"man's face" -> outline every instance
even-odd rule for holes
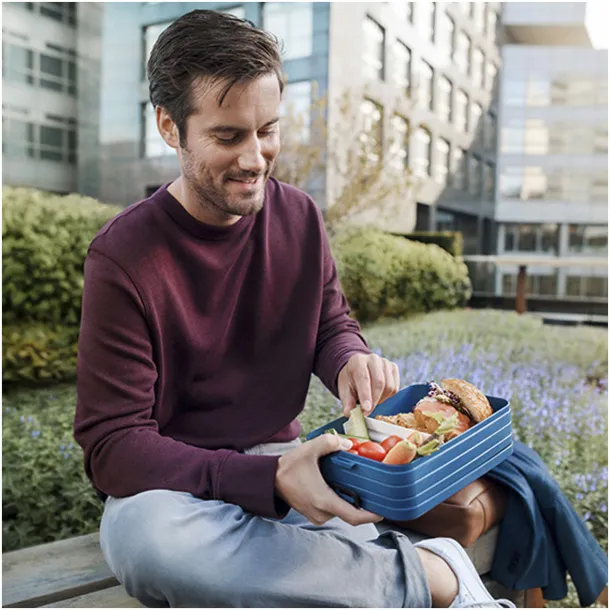
[[[263,208],[265,185],[273,169],[280,147],[279,123],[280,89],[276,75],[267,75],[249,83],[233,85],[219,108],[218,93],[224,83],[210,87],[208,82],[201,83],[193,89],[193,98],[196,111],[188,118],[186,126],[186,145],[178,150],[183,178],[189,190],[197,195],[198,204],[209,210],[220,219],[255,214]]]

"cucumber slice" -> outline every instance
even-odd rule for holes
[[[359,442],[363,442],[371,439],[369,438],[359,437],[355,435],[339,434],[335,429],[331,429],[324,432],[327,434],[329,434],[334,436],[338,436],[342,438],[348,438],[353,439],[351,438],[358,440]]]
[[[370,440],[365,418],[360,406],[357,406],[351,410],[348,421],[344,423],[344,428],[346,435]]]

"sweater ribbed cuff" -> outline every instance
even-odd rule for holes
[[[226,502],[238,505],[248,512],[270,518],[283,518],[287,513],[290,507],[275,495],[275,481],[278,464],[279,456],[272,456],[246,455],[238,453],[232,453],[223,464],[219,479],[217,490],[217,498]]]

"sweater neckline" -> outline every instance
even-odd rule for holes
[[[161,206],[172,218],[175,222],[188,232],[198,238],[208,240],[226,240],[240,233],[250,225],[254,219],[254,215],[246,216],[241,217],[236,223],[226,226],[216,226],[204,223],[198,220],[189,213],[184,207],[167,189],[171,183],[170,181],[159,188],[150,198],[157,201]]]

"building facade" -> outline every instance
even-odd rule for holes
[[[3,184],[38,188],[59,193],[78,192],[94,196],[99,192],[99,107],[102,3],[35,3],[14,2],[2,4],[3,68]]]
[[[331,135],[333,122],[339,119],[337,101],[347,89],[362,97],[361,117],[380,138],[384,154],[397,160],[421,182],[416,200],[406,201],[392,229],[399,232],[438,227],[464,231],[467,252],[490,251],[493,232],[493,195],[495,191],[496,117],[496,79],[500,68],[498,3],[429,3],[400,1],[387,3],[168,3],[106,3],[104,18],[103,71],[101,107],[100,199],[128,205],[178,175],[175,152],[165,145],[158,134],[148,96],[145,67],[148,54],[160,32],[183,13],[198,7],[229,11],[275,33],[284,42],[284,60],[288,83],[283,101],[304,114],[308,125],[313,92],[328,98],[328,122]],[[321,184],[313,185],[311,194],[323,208],[329,191],[337,177],[327,174]],[[398,133],[400,142],[390,150],[390,139]]]
[[[528,294],[542,298],[607,303],[607,266],[597,264],[608,257],[608,51],[592,49],[585,26],[585,3],[570,3],[505,3],[503,19],[507,40],[502,50],[503,67],[500,86],[498,162],[498,180],[495,217],[498,227],[498,254],[505,257],[530,256]],[[502,264],[495,273],[495,294],[511,295],[516,291],[516,267]],[[561,267],[535,266],[536,256],[561,258]]]

